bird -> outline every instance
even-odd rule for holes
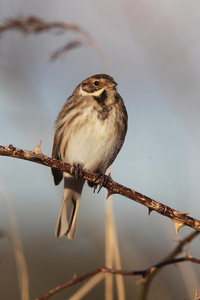
[[[76,87],[72,94],[67,100],[59,113],[55,123],[55,132],[52,153],[52,158],[54,158],[91,172],[104,175],[109,166],[113,163],[124,142],[127,130],[128,114],[122,98],[118,93],[116,88],[117,84],[111,76],[106,74],[96,74],[85,79]],[[52,173],[55,185],[58,185],[64,176],[64,186],[62,203],[57,223],[55,234],[57,238],[64,236],[72,240],[76,231],[78,214],[81,195],[85,179],[83,178],[78,179],[74,176],[60,170],[56,168],[52,168]],[[95,187],[95,183],[88,182],[89,187]]]

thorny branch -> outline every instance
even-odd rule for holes
[[[82,282],[92,276],[96,275],[96,274],[101,272],[114,274],[118,274],[126,276],[137,276],[139,275],[143,277],[143,278],[136,283],[141,284],[145,284],[143,283],[148,282],[149,278],[151,278],[152,274],[159,270],[164,266],[178,263],[188,261],[195,263],[200,264],[200,260],[192,257],[188,252],[186,256],[178,258],[174,258],[181,252],[182,252],[184,246],[186,245],[200,233],[196,231],[189,235],[184,239],[180,241],[177,247],[165,258],[158,263],[145,270],[134,271],[116,270],[118,269],[108,268],[102,267],[100,266],[94,270],[87,273],[81,276],[72,279],[63,284],[56,287],[52,289],[46,293],[42,296],[36,299],[37,300],[42,300],[47,299],[53,295],[54,294],[62,290],[79,282]],[[146,298],[141,298],[144,299]]]
[[[23,36],[42,33],[49,31],[53,31],[57,34],[62,34],[68,31],[72,31],[79,36],[78,38],[70,41],[59,48],[51,54],[51,59],[54,60],[66,53],[70,50],[76,48],[80,46],[88,46],[93,48],[97,52],[101,59],[105,70],[107,69],[107,62],[104,54],[101,48],[97,42],[92,38],[91,38],[89,34],[76,24],[63,22],[50,22],[32,15],[30,16],[24,16],[7,20],[4,24],[0,24],[0,34],[6,31],[11,30],[18,30]]]
[[[194,231],[179,242],[175,249],[159,262],[157,265],[160,265],[160,268],[149,268],[149,270],[146,274],[147,276],[141,279],[139,283],[143,283],[143,286],[141,292],[141,298],[139,299],[143,300],[147,299],[148,292],[150,285],[152,281],[155,276],[161,269],[162,264],[168,264],[167,262],[173,261],[177,255],[178,255],[182,252],[184,247],[189,245],[192,240],[199,235],[200,232],[198,231]],[[191,257],[191,256],[188,252],[186,257]],[[185,261],[188,259],[186,259],[182,261]],[[177,261],[177,262],[181,262],[181,261]]]
[[[106,184],[106,187],[108,191],[108,197],[112,194],[120,194],[145,206],[149,209],[149,214],[154,210],[160,214],[172,219],[177,233],[182,226],[188,226],[200,232],[200,221],[189,216],[188,217],[188,213],[182,213],[170,207],[152,199],[135,191],[120,184],[114,181],[108,175],[108,180]],[[40,147],[41,141],[34,150],[30,151],[20,149],[14,147],[10,144],[8,147],[4,146],[0,146],[0,155],[5,156],[9,156],[22,159],[27,160],[44,165],[50,167],[57,168],[68,173],[73,175],[74,170],[73,166],[70,165],[59,160],[53,159],[42,154]],[[95,180],[97,175],[93,173],[83,170],[79,176],[96,183],[101,184],[103,180],[101,176],[98,180]]]

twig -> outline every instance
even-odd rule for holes
[[[95,287],[109,275],[106,276],[106,274],[101,272],[101,273],[99,272],[86,281],[82,282],[83,283],[80,288],[79,288],[66,300],[80,300],[85,298],[86,300],[86,295],[92,291]]]
[[[104,272],[114,274],[118,274],[126,276],[137,276],[139,275],[143,277],[138,283],[142,284],[156,271],[154,270],[158,270],[167,265],[175,264],[180,262],[189,261],[195,263],[200,264],[200,260],[192,257],[192,256],[188,254],[184,257],[178,258],[171,258],[171,255],[179,254],[185,244],[186,244],[196,237],[198,234],[198,232],[195,232],[186,237],[184,240],[180,241],[178,246],[176,247],[172,253],[168,255],[165,259],[158,263],[145,270],[133,271],[120,270],[111,268],[102,267],[100,266],[96,269],[79,277],[74,278],[67,282],[53,289],[46,293],[42,296],[36,299],[37,300],[42,300],[47,299],[53,295],[54,294],[66,288],[79,282],[82,282],[88,278],[100,272]]]
[[[198,236],[200,232],[198,231],[194,231],[196,232],[193,232],[180,241],[173,251],[166,256],[166,257],[161,260],[160,265],[160,267],[163,263],[172,261],[177,255],[183,251],[183,247],[190,243],[192,240]],[[138,282],[141,283],[142,280],[143,286],[143,287],[141,291],[140,299],[143,300],[147,299],[148,293],[149,288],[152,281],[155,276],[160,270],[160,268],[149,268],[151,269],[147,270],[145,278]]]
[[[149,213],[154,210],[160,214],[172,219],[175,226],[176,232],[183,226],[188,226],[200,232],[200,221],[189,216],[187,216],[187,213],[182,213],[152,199],[120,184],[114,181],[108,176],[108,182],[106,183],[106,187],[108,191],[108,196],[112,194],[120,194],[145,206],[149,208]],[[44,165],[50,167],[57,168],[68,173],[73,174],[73,166],[70,165],[59,160],[53,159],[42,154],[39,144],[33,151],[28,151],[16,148],[11,145],[7,147],[3,146],[0,146],[0,155],[5,156],[9,156],[22,159],[27,160]],[[84,170],[80,175],[80,177],[84,177],[87,181],[88,180],[95,182],[96,176],[97,175]],[[102,176],[96,181],[97,185],[102,183]]]
[[[61,290],[66,288],[79,282],[83,282],[86,279],[100,272],[100,270],[98,269],[96,269],[79,277],[71,279],[71,280],[61,285],[57,286],[57,287],[52,289],[48,292],[42,296],[38,298],[34,299],[37,300],[41,300],[49,298],[52,295],[60,291]]]
[[[102,272],[107,272],[113,274],[118,274],[127,276],[140,275],[144,277],[148,276],[156,267],[158,269],[168,265],[174,264],[186,261],[189,261],[195,263],[200,264],[200,259],[197,259],[187,255],[185,257],[177,258],[176,258],[158,263],[154,265],[150,268],[146,270],[132,271],[119,270],[111,268],[102,267],[98,267],[98,269]],[[141,280],[140,283],[143,283]]]

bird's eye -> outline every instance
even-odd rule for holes
[[[99,84],[99,81],[95,81],[94,84],[96,86],[100,85]]]

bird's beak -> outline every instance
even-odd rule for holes
[[[108,86],[112,88],[117,86],[117,83],[113,80],[111,81],[110,82]]]

